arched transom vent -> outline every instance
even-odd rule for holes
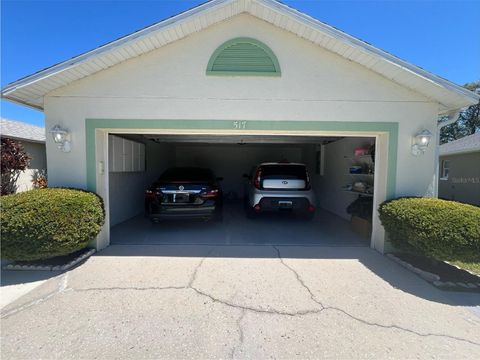
[[[224,43],[213,53],[208,64],[207,71],[207,75],[240,76],[281,76],[280,67],[277,58],[270,48],[261,42],[251,38],[235,38]]]

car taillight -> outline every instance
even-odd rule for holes
[[[259,167],[256,171],[254,178],[254,184],[255,188],[260,189],[261,187],[261,177],[262,169],[260,168]]]
[[[213,189],[211,190],[201,194],[201,197],[204,198],[215,198],[219,196],[219,190],[217,189]]]
[[[312,213],[316,211],[316,210],[315,206],[311,205],[309,205],[308,210],[308,211]]]

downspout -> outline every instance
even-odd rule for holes
[[[440,163],[439,158],[440,136],[441,129],[444,127],[454,123],[457,121],[459,116],[463,109],[458,109],[444,114],[440,114],[440,118],[437,122],[437,128],[435,152],[435,170],[433,192],[433,197],[436,198],[438,197],[439,177],[439,169],[440,171],[439,165]]]

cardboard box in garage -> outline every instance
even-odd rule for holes
[[[371,236],[372,230],[372,226],[371,222],[365,219],[361,218],[357,216],[352,216],[351,221],[351,229],[356,233],[361,236],[365,238],[370,238]]]

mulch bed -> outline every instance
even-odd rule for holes
[[[93,254],[94,250],[87,248],[83,249],[65,256],[60,256],[48,259],[31,261],[17,261],[3,267],[4,270],[65,270],[70,268],[76,265],[84,260]]]

